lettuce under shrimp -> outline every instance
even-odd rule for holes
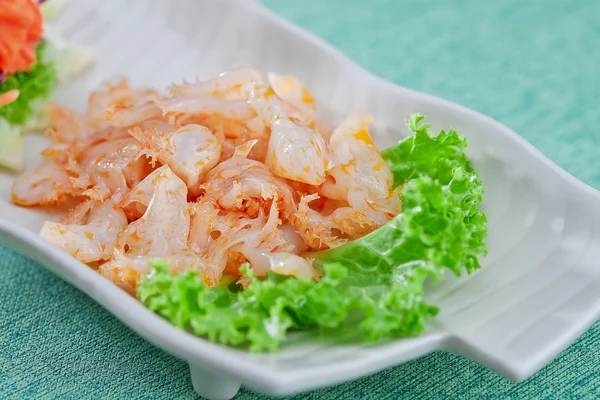
[[[486,254],[485,238],[487,231],[487,217],[478,207],[483,195],[482,184],[465,153],[466,140],[453,130],[433,136],[428,130],[429,125],[421,124],[423,116],[415,113],[406,124],[414,134],[382,153],[394,176],[396,186],[402,185],[403,211],[387,224],[368,235],[333,249],[311,254],[323,274],[319,281],[298,279],[270,273],[267,280],[256,279],[248,265],[240,270],[252,283],[244,290],[234,284],[208,289],[195,271],[190,270],[174,276],[170,274],[164,261],[154,260],[153,272],[141,280],[137,290],[138,298],[151,309],[181,328],[227,345],[248,345],[251,351],[275,351],[289,330],[314,328],[341,329],[341,325],[359,316],[358,330],[365,340],[374,341],[415,335],[424,331],[426,323],[437,314],[438,308],[424,301],[424,283],[428,277],[438,282],[447,268],[458,275],[464,270],[470,272],[480,267],[479,258]]]

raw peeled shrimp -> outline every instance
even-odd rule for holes
[[[277,228],[281,231],[281,235],[284,241],[290,245],[290,251],[297,255],[303,254],[307,249],[302,237],[299,233],[296,227],[292,226],[289,222],[285,222]]]
[[[191,122],[202,121],[210,117],[216,116],[220,119],[237,121],[241,122],[249,120],[256,116],[245,100],[226,100],[215,98],[197,96],[199,97],[185,97],[159,100],[157,104],[162,110],[163,113],[169,117],[169,122],[175,125],[180,125]]]
[[[147,261],[154,257],[161,257],[169,260],[173,271],[180,271],[187,268],[193,268],[202,272],[207,268],[200,258],[195,255],[187,246],[187,240],[190,229],[190,218],[187,208],[187,188],[184,182],[172,172],[168,166],[164,166],[156,170],[152,178],[157,180],[152,196],[142,217],[128,225],[119,235],[115,246],[114,257],[110,262],[101,266],[101,272],[114,280],[131,285],[136,282],[140,276],[150,272],[150,268]]]
[[[345,243],[348,239],[339,237],[335,234],[334,229],[338,229],[337,225],[330,216],[326,216],[317,211],[310,208],[309,203],[320,198],[317,194],[303,196],[298,206],[298,211],[290,217],[290,221],[291,225],[297,228],[299,234],[308,248],[315,250],[319,250],[336,247]]]
[[[122,80],[117,85],[105,85],[105,89],[90,93],[88,100],[88,108],[85,117],[85,121],[86,125],[96,130],[112,126],[122,127],[129,126],[139,123],[147,119],[156,118],[161,118],[162,114],[160,109],[155,105],[154,101],[158,98],[158,94],[155,90],[147,89],[137,89],[129,87],[127,80]]]
[[[366,117],[358,115],[350,115],[333,131],[329,144],[335,160],[335,167],[328,171],[330,178],[320,187],[320,193],[331,199],[347,201],[350,207],[356,210],[365,210],[367,216],[375,221],[377,226],[383,225],[400,212],[401,204],[399,193],[399,189],[393,191],[393,175],[372,140],[368,130],[368,125],[371,121],[370,117]]]
[[[153,98],[143,98],[145,99],[138,100],[139,104],[135,104],[118,103],[106,109],[105,114],[105,118],[112,126],[121,127],[126,127],[135,125],[149,119],[162,118],[162,112],[160,108],[158,108]]]
[[[129,137],[126,130],[120,128],[110,127],[106,127],[98,131],[95,131],[87,125],[83,119],[77,116],[70,110],[64,107],[51,104],[49,113],[52,127],[45,131],[45,135],[55,142],[45,149],[42,154],[45,158],[50,160],[55,163],[62,165],[65,169],[73,178],[74,187],[84,190],[91,184],[87,178],[86,170],[79,164],[83,154],[91,148],[103,142],[125,137]],[[82,175],[85,176],[79,179]]]
[[[265,254],[269,261],[269,269],[272,271],[281,275],[294,276],[298,278],[307,279],[316,278],[317,272],[312,265],[312,261],[303,257],[287,252],[272,252]]]
[[[122,200],[120,204],[130,219],[136,219],[141,217],[145,212],[155,192],[156,187],[158,184],[159,180],[164,179],[164,171],[169,166],[164,166],[159,168],[158,168],[148,175],[128,192]]]
[[[314,121],[317,105],[316,101],[306,87],[301,84],[298,80],[291,76],[283,76],[272,73],[268,73],[268,80],[276,95],[279,96],[284,103],[284,109],[289,116],[300,120],[307,124],[311,125]]]
[[[312,123],[314,114],[316,110],[316,102],[311,94],[298,80],[290,76],[283,76],[271,73],[267,77],[260,71],[251,67],[243,66],[221,73],[212,79],[191,83],[184,82],[180,85],[171,85],[169,91],[170,97],[210,97],[228,100],[247,100],[250,85],[255,83],[262,86],[270,84],[277,95],[281,97],[285,104],[285,110],[293,117],[302,120],[308,124]]]
[[[252,140],[236,148],[234,155],[229,159],[224,161],[208,173],[201,188],[209,198],[213,199],[221,208],[228,210],[240,210],[249,205],[248,200],[255,200],[282,199],[285,214],[291,214],[295,209],[293,202],[293,192],[286,183],[273,175],[265,165],[257,161],[248,159],[248,155],[257,141]]]
[[[104,126],[100,129],[96,129],[88,125],[85,118],[81,118],[65,107],[54,105],[49,105],[49,111],[51,128],[48,129],[43,133],[57,144],[67,144],[80,151],[86,148],[106,140],[110,140],[128,136],[127,129],[122,127]]]
[[[260,71],[251,67],[245,66],[232,69],[228,71],[218,74],[215,78],[203,81],[192,83],[184,83],[180,85],[171,85],[169,88],[169,93],[171,97],[212,97],[230,100],[236,99],[238,100],[247,98],[246,87],[244,85],[255,82],[263,85],[267,80],[264,74]]]
[[[227,234],[233,223],[225,223],[227,219],[232,217],[239,218],[240,214],[233,215],[233,213],[229,213],[225,215],[219,215],[220,208],[212,201],[204,197],[194,203],[190,203],[188,209],[191,216],[191,225],[188,240],[189,249],[200,255],[206,252],[210,243],[223,234]]]
[[[255,275],[259,277],[266,276],[268,271],[272,271],[282,275],[295,276],[299,278],[309,279],[317,276],[317,272],[312,265],[312,261],[295,254],[288,248],[270,245],[266,242],[258,246],[253,246],[249,243],[240,244],[230,249],[234,252],[239,252],[250,264]],[[280,242],[283,239],[278,238]]]
[[[64,224],[46,221],[39,235],[56,245],[84,263],[105,260],[111,257],[119,233],[127,226],[127,219],[124,212],[120,209],[115,207],[110,201],[105,201],[98,206],[90,209],[86,224]]]
[[[62,202],[73,193],[73,187],[68,173],[60,164],[54,163],[46,163],[33,170],[25,172],[15,179],[12,185],[11,196],[13,203],[23,206],[35,206],[56,205]]]
[[[266,138],[268,134],[264,125],[247,103],[249,90],[249,86],[255,82],[266,83],[268,79],[262,72],[250,67],[241,67],[220,74],[213,79],[191,83],[184,83],[180,85],[172,85],[169,89],[170,99],[165,99],[158,102],[164,113],[168,116],[171,123],[178,126],[185,123],[196,123],[209,127],[213,132],[220,131],[227,137],[250,139]]]
[[[308,279],[320,277],[306,256],[307,251],[331,248],[369,233],[389,220],[400,211],[399,189],[392,190],[392,175],[370,138],[365,117],[349,116],[335,131],[316,120],[316,102],[305,86],[292,77],[264,73],[249,67],[240,67],[207,80],[171,86],[167,97],[161,97],[156,91],[132,88],[124,81],[90,94],[86,114],[80,117],[64,108],[54,106],[49,110],[53,127],[45,133],[55,142],[43,152],[47,164],[20,177],[13,184],[13,202],[27,206],[60,204],[70,197],[82,201],[62,223],[47,222],[40,234],[83,262],[99,263],[99,272],[127,290],[133,291],[141,277],[151,271],[148,261],[155,257],[167,259],[174,274],[188,268],[196,269],[209,287],[218,285],[223,275],[238,277],[244,287],[251,282],[239,272],[240,264],[249,262],[255,275],[263,278],[269,271]]]
[[[328,212],[318,211],[311,208],[308,203],[318,200],[319,196],[315,194],[303,197],[292,221],[311,248],[316,249],[331,248],[365,235],[383,225],[400,212],[401,204],[399,189],[393,190],[393,177],[389,168],[374,145],[367,128],[370,118],[357,115],[349,115],[332,133],[329,145],[335,161],[335,166],[328,172],[328,180],[319,187],[319,193],[330,201],[337,201],[341,205]],[[341,238],[336,232],[343,234]]]
[[[303,277],[307,276],[307,266],[299,261],[294,253],[301,250],[301,246],[293,243],[303,239],[289,226],[281,227],[275,200],[268,209],[267,217],[261,208],[257,217],[249,218],[246,214],[239,212],[220,213],[220,207],[204,196],[196,203],[191,204],[192,222],[189,239],[189,247],[198,254],[203,256],[210,267],[209,273],[215,274],[206,279],[218,280],[223,272],[235,275],[240,275],[236,271],[240,264],[245,261],[250,261],[255,274],[263,277],[271,267],[280,268],[280,259],[285,258],[294,261],[294,267],[288,271]],[[269,255],[275,250],[279,255],[269,259]],[[230,268],[231,260],[235,264]]]
[[[163,127],[137,127],[131,130],[130,134],[144,146],[146,155],[152,158],[156,158],[160,163],[168,165],[186,184],[192,193],[198,195],[199,183],[206,173],[218,163],[221,155],[221,142],[211,133],[209,129],[201,125],[191,124],[176,129],[162,122]]]
[[[270,127],[271,132],[267,156],[265,163],[275,175],[289,179],[313,185],[320,185],[326,180],[325,172],[333,166],[323,138],[318,131],[299,121],[292,121],[284,110],[284,104],[270,87],[264,88],[254,84],[250,94],[249,103],[266,125]]]
[[[80,141],[84,141],[90,135],[91,131],[85,124],[85,122],[77,116],[70,110],[65,107],[54,105],[49,105],[49,113],[51,128],[46,130],[45,135],[57,143],[68,143],[72,144]]]
[[[264,252],[269,252],[280,248],[284,250],[289,249],[280,232],[277,228],[280,223],[275,199],[271,204],[267,216],[260,210],[257,217],[251,218],[241,215],[237,218],[229,219],[230,225],[216,223],[211,228],[211,235],[219,231],[218,237],[210,241],[206,248],[205,257],[211,268],[208,272],[208,281],[218,281],[228,265],[228,261],[237,254],[241,255],[243,259],[239,261],[234,258],[235,263],[234,269],[226,272],[236,275],[237,268],[242,260],[251,260],[259,248]],[[259,268],[256,275],[264,275],[267,271]]]
[[[151,170],[149,163],[142,154],[142,145],[132,137],[125,137],[99,143],[86,149],[80,156],[78,162],[81,173],[79,177],[73,180],[75,186],[85,189],[89,187],[95,187],[94,191],[87,193],[90,194],[94,193],[101,199],[111,196],[116,204],[128,193],[130,188],[139,183]]]
[[[89,193],[96,193],[99,200],[115,194],[121,195],[138,182],[149,172],[147,162],[141,155],[141,145],[124,131],[114,128],[108,128],[92,133],[79,118],[73,115],[70,111],[60,107],[53,107],[51,111],[52,119],[58,122],[53,128],[47,131],[47,135],[56,142],[41,153],[47,160],[44,165],[20,176],[14,181],[12,189],[13,203],[26,206],[61,204],[70,195],[78,195],[93,186],[97,186],[96,190]]]

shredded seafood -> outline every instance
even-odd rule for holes
[[[223,73],[210,80],[172,85],[164,96],[154,90],[130,88],[126,80],[89,95],[87,112],[80,117],[57,105],[51,111],[53,127],[45,133],[54,142],[42,154],[44,161],[41,167],[18,176],[12,187],[12,202],[22,206],[61,206],[78,201],[79,205],[61,222],[46,222],[40,235],[84,263],[92,264],[103,275],[127,290],[133,291],[141,277],[150,272],[148,260],[159,257],[168,260],[173,273],[190,268],[196,269],[208,286],[216,286],[226,274],[245,282],[238,268],[248,262],[257,276],[265,276],[269,270],[302,278],[320,278],[312,265],[309,252],[332,248],[367,234],[385,224],[401,211],[399,189],[393,190],[393,176],[372,140],[368,128],[370,116],[350,115],[332,132],[321,132],[322,122],[316,117],[316,101],[306,87],[292,77],[266,74],[249,66]]]

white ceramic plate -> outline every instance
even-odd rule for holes
[[[197,74],[204,76],[246,63],[268,71],[295,75],[307,84],[330,114],[336,116],[352,111],[367,112],[375,117],[375,140],[382,149],[404,137],[403,120],[412,112],[423,112],[435,129],[452,126],[469,138],[469,153],[481,175],[486,191],[484,207],[489,217],[489,253],[482,270],[463,280],[448,279],[429,291],[429,300],[442,307],[440,316],[423,336],[375,346],[352,345],[299,336],[276,355],[257,355],[216,345],[178,330],[92,270],[36,236],[45,218],[56,218],[40,211],[14,207],[10,202],[11,175],[2,172],[0,179],[0,240],[32,258],[91,296],[127,325],[159,347],[189,361],[195,390],[209,399],[232,398],[241,383],[270,394],[284,395],[357,378],[442,348],[467,356],[512,379],[523,379],[534,373],[574,340],[600,316],[600,194],[561,170],[510,129],[480,114],[442,100],[393,85],[366,72],[324,42],[282,20],[250,0],[107,1],[81,0],[69,4],[56,29],[69,39],[90,46],[98,57],[94,68],[84,76],[57,91],[56,99],[81,111],[89,91],[105,80],[127,75],[134,84],[163,88],[171,82]],[[27,137],[27,168],[34,166],[45,140],[36,135]]]

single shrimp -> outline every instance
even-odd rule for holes
[[[220,120],[231,120],[241,122],[252,119],[256,116],[245,100],[226,100],[215,98],[197,96],[199,97],[192,97],[165,99],[158,100],[157,104],[162,110],[163,114],[169,117],[169,123],[177,126],[187,123],[205,120],[210,117],[216,117]]]
[[[284,103],[284,111],[291,117],[300,120],[309,125],[313,124],[317,106],[317,102],[307,88],[303,85],[295,78],[291,76],[283,76],[272,73],[268,73],[268,80],[276,95],[280,97]]]
[[[324,182],[326,178],[325,171],[333,166],[324,141],[319,132],[299,121],[292,121],[284,109],[284,104],[271,88],[264,88],[254,85],[251,91],[249,103],[264,122],[271,130],[267,155],[265,163],[275,175],[285,178],[314,185],[318,185]]]
[[[153,178],[157,180],[152,197],[142,217],[128,225],[118,237],[115,247],[114,258],[108,263],[101,266],[101,273],[114,280],[130,284],[137,281],[141,276],[150,272],[150,268],[147,262],[150,258],[159,257],[169,260],[173,272],[189,268],[194,268],[202,273],[207,267],[200,258],[188,248],[187,241],[190,228],[190,216],[187,210],[187,188],[184,182],[166,165],[155,171]]]
[[[130,219],[136,219],[141,217],[145,212],[154,194],[159,181],[164,179],[165,170],[169,167],[167,166],[163,166],[156,169],[142,180],[129,191],[121,201],[120,205],[124,210]]]
[[[206,173],[218,163],[221,155],[221,143],[205,126],[191,124],[175,129],[164,123],[166,129],[155,128],[145,129],[138,127],[131,130],[130,134],[143,145],[147,156],[158,159],[160,163],[168,165],[186,184],[192,194],[199,194],[199,183]]]
[[[88,107],[85,117],[85,122],[88,126],[97,130],[110,126],[130,126],[152,118],[161,118],[162,114],[160,110],[154,104],[154,100],[158,99],[158,94],[155,90],[147,89],[137,89],[129,87],[127,80],[124,79],[115,85],[105,84],[106,89],[93,92],[89,95],[88,102]]]
[[[224,230],[217,221],[225,218],[219,215],[220,208],[213,202],[204,197],[198,199],[196,203],[190,203],[188,209],[191,216],[191,222],[190,231],[188,239],[188,245],[191,250],[200,255],[204,254],[208,248],[209,244],[215,239],[222,235]]]
[[[77,116],[69,109],[65,107],[52,104],[49,107],[50,128],[45,131],[44,134],[56,143],[74,143],[86,140],[92,131],[85,125],[85,121]]]
[[[15,179],[12,185],[11,196],[13,203],[23,206],[33,206],[58,205],[64,202],[73,192],[73,187],[68,173],[62,166],[56,163],[46,163],[32,170],[22,174]]]
[[[389,168],[372,140],[368,130],[368,125],[371,121],[370,117],[355,115],[350,115],[336,128],[332,134],[329,145],[335,160],[335,167],[328,171],[328,179],[321,187],[319,193],[331,199],[347,201],[350,207],[356,210],[364,210],[367,216],[373,220],[377,226],[383,225],[400,212],[401,204],[399,189],[393,190],[393,176]]]
[[[123,127],[133,126],[147,120],[161,118],[162,116],[162,111],[157,106],[153,100],[141,100],[141,104],[132,104],[118,103],[109,107],[105,111],[105,118],[112,126]]]
[[[309,204],[313,201],[320,199],[318,194],[304,195],[299,202],[297,212],[290,216],[289,221],[291,225],[297,228],[299,234],[302,238],[307,248],[313,250],[320,250],[339,246],[347,242],[347,238],[341,238],[333,231],[338,228],[335,222],[328,216],[323,215],[317,211],[310,208]]]
[[[229,148],[225,149],[225,154],[222,154],[221,160],[223,161],[231,158],[235,150],[235,148],[243,145],[251,140],[256,142],[253,146],[250,152],[248,153],[247,158],[253,160],[258,161],[264,164],[268,151],[268,137],[264,138],[229,138],[225,139],[224,143],[226,143]]]
[[[222,130],[227,137],[250,139],[269,137],[266,127],[247,104],[249,89],[250,85],[256,82],[262,84],[268,81],[262,72],[250,67],[241,67],[220,74],[213,79],[178,85],[172,85],[169,89],[170,99],[161,100],[158,104],[169,118],[170,123],[178,126],[185,123],[197,123],[208,127],[213,131]]]
[[[135,139],[131,137],[126,137],[99,143],[85,150],[80,156],[78,160],[82,174],[72,182],[78,187],[85,188],[93,186],[98,188],[107,196],[113,196],[113,201],[117,204],[128,193],[130,188],[138,184],[152,169],[147,159],[143,156],[141,144]]]
[[[230,253],[239,254],[250,263],[253,271],[258,276],[265,276],[269,270],[286,275],[293,275],[298,277],[309,278],[313,276],[312,262],[299,257],[298,254],[302,253],[305,247],[301,237],[294,228],[287,224],[281,224],[280,220],[276,219],[275,208],[271,206],[268,222],[263,223],[265,227],[260,236],[251,237],[247,240],[230,248]],[[286,267],[282,264],[286,262],[291,263]],[[258,217],[262,218],[262,214]]]
[[[233,156],[229,159],[219,164],[207,174],[201,188],[205,193],[207,197],[211,199],[224,209],[229,210],[242,210],[249,205],[247,201],[253,199],[263,200],[274,199],[281,199],[285,214],[291,214],[296,210],[293,201],[294,193],[285,182],[273,175],[265,165],[257,161],[248,159],[248,155],[257,141],[253,140],[237,147]]]
[[[85,224],[64,224],[48,221],[43,225],[40,236],[59,247],[80,261],[86,263],[108,259],[112,254],[118,235],[127,225],[127,219],[124,212],[120,209],[115,207],[110,201],[105,201],[98,206],[89,210],[89,215]]]
[[[369,233],[383,225],[400,212],[401,204],[399,189],[393,190],[393,177],[389,168],[374,145],[367,128],[370,118],[352,115],[345,119],[339,127],[333,131],[330,141],[330,148],[335,159],[335,167],[328,171],[328,180],[319,187],[319,193],[328,199],[321,210],[312,209],[308,204],[319,199],[316,195],[306,196],[301,200],[298,211],[291,220],[292,224],[297,227],[310,248],[317,250],[339,246],[348,240],[353,240]],[[338,203],[328,209],[327,204],[333,201]],[[342,236],[336,235],[338,231]]]
[[[117,128],[111,127],[93,133],[89,133],[85,138],[75,139],[71,142],[59,140],[42,151],[42,156],[51,161],[62,165],[72,178],[74,188],[83,190],[89,187],[92,183],[87,172],[81,162],[87,152],[90,152],[92,148],[105,142],[115,141],[119,139],[131,139],[126,130],[122,128]],[[50,132],[49,136],[53,135]]]
[[[131,90],[128,97],[122,98],[105,109],[104,114],[105,119],[110,125],[118,127],[126,127],[135,125],[147,120],[162,118],[162,110],[157,106],[155,101],[158,97],[156,93],[138,90]]]
[[[275,200],[270,207],[268,216],[264,216],[262,209],[256,218],[250,218],[243,216],[234,221],[234,226],[223,232],[215,239],[210,242],[206,250],[205,257],[207,262],[211,267],[209,273],[209,281],[218,282],[226,268],[231,255],[238,254],[242,254],[242,259],[234,263],[235,265],[228,272],[236,274],[238,267],[254,253],[255,249],[261,248],[265,251],[271,251],[276,248],[286,245],[281,236],[281,232],[277,228],[281,222],[278,217],[278,212]]]
[[[273,252],[265,254],[269,261],[269,269],[278,274],[288,276],[294,276],[301,279],[313,279],[317,277],[317,272],[314,268],[310,260],[288,252]]]
[[[77,224],[81,225],[85,223],[89,214],[90,210],[102,203],[104,201],[99,201],[98,199],[88,198],[80,203],[74,208],[69,210],[69,214],[61,218],[59,222],[64,225],[68,225]]]
[[[245,66],[233,69],[219,74],[212,79],[190,83],[185,82],[181,85],[171,85],[168,90],[170,97],[212,97],[230,100],[236,99],[238,100],[247,98],[247,94],[245,88],[246,84],[255,82],[263,85],[267,80],[264,74],[260,71],[251,67]]]
[[[297,255],[303,254],[307,250],[304,241],[302,237],[299,233],[297,228],[291,225],[288,221],[279,226],[283,240],[291,246],[291,252]]]
[[[220,208],[208,198],[202,197],[195,203],[190,204],[192,216],[192,221],[189,239],[189,247],[203,258],[210,267],[210,280],[217,281],[223,273],[239,276],[239,266],[249,260],[256,274],[260,276],[264,275],[268,269],[269,259],[262,254],[275,251],[288,252],[294,251],[294,245],[286,241],[289,237],[278,227],[281,222],[278,217],[276,201],[271,202],[267,218],[262,208],[255,218],[250,218],[246,213],[236,212],[220,213]]]

